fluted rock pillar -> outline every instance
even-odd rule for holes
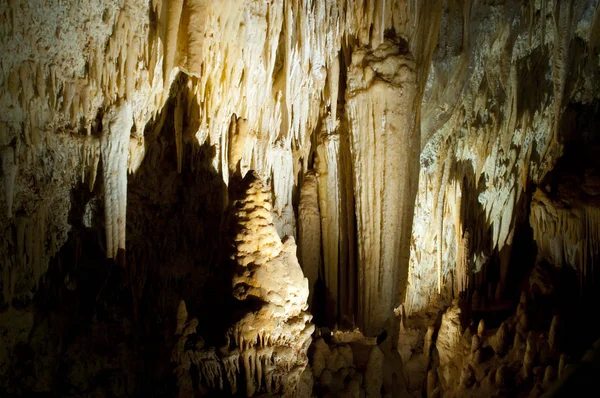
[[[352,62],[348,70],[347,105],[350,133],[356,203],[358,254],[358,308],[359,324],[367,334],[379,333],[393,317],[393,308],[399,304],[406,282],[409,250],[409,243],[419,167],[420,132],[414,125],[414,103],[416,91],[415,63],[411,55],[398,43],[387,40],[375,49],[357,49],[352,55]]]

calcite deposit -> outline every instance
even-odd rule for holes
[[[176,334],[179,339],[171,358],[177,365],[176,372],[181,397],[194,392],[189,369],[195,364],[200,382],[199,393],[215,390],[235,394],[240,390],[245,391],[245,396],[267,393],[295,396],[300,379],[308,364],[307,352],[315,326],[310,323],[312,316],[306,312],[309,292],[308,280],[304,277],[296,256],[296,248],[293,237],[288,237],[282,241],[278,235],[273,221],[270,191],[254,172],[249,172],[241,183],[240,189],[242,197],[233,202],[232,216],[235,233],[231,257],[235,267],[231,284],[235,302],[233,312],[238,319],[226,331],[226,345],[222,347],[209,347],[200,341],[188,349],[190,336],[196,332],[197,319],[189,319],[185,303],[181,302],[178,312]]]
[[[269,0],[97,0],[82,2],[56,0],[0,0],[0,337],[0,396],[58,395],[71,397],[208,395],[385,396],[535,396],[559,388],[573,390],[594,360],[593,342],[600,337],[592,322],[600,304],[598,262],[600,254],[600,136],[600,0]]]

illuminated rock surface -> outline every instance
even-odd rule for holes
[[[0,0],[0,336],[0,396],[28,396],[35,393],[68,396],[191,396],[204,393],[256,395],[270,391],[301,396],[440,396],[539,395],[569,371],[598,337],[588,315],[600,306],[598,262],[599,244],[600,1],[596,0],[476,1],[348,0],[127,0],[62,1]],[[245,176],[253,181],[239,197],[234,188]],[[310,349],[312,322],[318,326]]]
[[[262,393],[278,393],[284,396],[295,396],[300,379],[308,364],[307,350],[315,327],[310,323],[312,316],[307,313],[308,281],[303,275],[295,255],[296,247],[292,237],[281,240],[277,234],[271,213],[270,192],[252,171],[242,182],[243,197],[233,202],[233,215],[236,232],[232,257],[235,263],[232,285],[232,294],[237,300],[234,311],[242,316],[226,332],[227,345],[223,347],[205,347],[202,342],[191,349],[187,349],[189,336],[196,332],[197,319],[188,320],[185,303],[181,302],[178,312],[176,334],[180,338],[173,354],[173,360],[177,365],[176,371],[181,397],[194,392],[190,376],[190,367],[194,363],[200,383],[197,394],[214,390],[235,394],[242,389],[247,397]]]

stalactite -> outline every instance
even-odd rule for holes
[[[437,204],[435,213],[437,220],[437,278],[438,295],[441,295],[442,291],[443,257],[444,217],[444,208],[446,201],[446,189],[449,177],[451,162],[451,157],[447,156],[443,164],[440,162],[440,179],[438,195],[436,202]]]
[[[127,180],[129,145],[130,132],[133,125],[132,109],[128,103],[124,102],[108,110],[103,119],[103,128],[101,140],[101,154],[103,166],[106,242],[107,247],[106,254],[108,258],[116,258],[119,249],[125,249],[126,213],[127,197]]]
[[[555,1],[554,8],[554,46],[552,63],[554,94],[554,116],[553,139],[558,139],[558,134],[559,122],[562,114],[562,110],[565,86],[568,72],[569,52],[569,48],[572,36],[573,12],[573,0]]]
[[[163,15],[161,17],[164,25],[162,26],[163,34],[164,58],[163,65],[163,81],[166,89],[170,83],[170,75],[176,60],[177,40],[179,28],[179,22],[182,14],[183,0],[168,1],[162,8]]]
[[[533,237],[538,247],[538,258],[547,261],[556,266],[569,266],[578,271],[582,292],[588,271],[594,272],[595,266],[595,260],[600,252],[600,246],[597,239],[600,235],[600,210],[591,202],[574,202],[566,198],[553,199],[542,189],[538,188],[533,194],[531,206],[530,221],[533,231]]]

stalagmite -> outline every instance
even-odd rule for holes
[[[116,258],[119,249],[125,249],[126,214],[127,198],[127,179],[130,131],[133,125],[132,110],[128,103],[124,102],[108,110],[103,119],[103,128],[101,140],[101,154],[103,166],[106,240],[106,254],[108,258]]]
[[[544,389],[548,389],[549,388],[556,378],[555,371],[552,365],[548,365],[545,370],[542,385]]]
[[[474,384],[475,380],[475,372],[473,368],[470,364],[466,363],[463,367],[462,371],[461,372],[460,379],[459,383],[461,388],[465,389],[470,387]]]
[[[407,255],[414,204],[415,183],[418,171],[418,158],[420,138],[412,123],[412,112],[415,93],[415,67],[413,58],[397,43],[386,41],[374,49],[357,49],[352,56],[352,63],[348,70],[347,100],[351,139],[351,148],[354,170],[358,240],[358,285],[359,289],[358,312],[360,324],[369,335],[379,333],[393,316],[393,310],[397,305],[405,288],[407,273]]]
[[[438,350],[440,361],[440,365],[444,366],[452,362],[452,360],[460,342],[464,329],[463,321],[464,313],[464,309],[460,307],[462,303],[457,299],[455,299],[452,306],[448,308],[443,315],[436,342],[436,346]]]
[[[502,389],[506,387],[507,383],[508,375],[507,377],[508,370],[506,365],[501,365],[496,371],[495,376],[495,380],[496,386],[500,389]]]
[[[319,209],[317,180],[314,173],[308,173],[304,176],[304,180],[300,195],[300,202],[298,207],[299,247],[299,261],[305,275],[308,280],[310,293],[308,300],[309,305],[311,305],[315,284],[318,278],[321,265],[321,224]]]
[[[526,349],[525,354],[523,358],[523,363],[521,371],[521,375],[524,379],[528,379],[532,376],[533,368],[535,362],[536,356],[536,343],[533,336],[530,331],[528,338],[527,336]]]
[[[537,349],[538,355],[538,363],[541,365],[547,365],[550,361],[550,350],[548,342],[543,336],[538,343]]]
[[[478,335],[472,335],[471,350],[470,357],[472,364],[477,365],[481,362],[481,358],[482,354],[481,349],[482,344],[481,341],[481,337]]]
[[[509,343],[508,327],[506,322],[502,322],[494,337],[494,350],[497,355],[501,355],[505,354],[508,348],[510,341]]]
[[[423,348],[423,352],[427,360],[428,359],[430,358],[433,341],[433,335],[435,331],[435,330],[434,326],[429,326],[425,334]]]
[[[513,349],[516,350],[520,350],[524,341],[522,334],[518,331],[515,334],[513,341]]]
[[[218,391],[235,391],[236,386],[233,382],[239,378],[244,382],[246,396],[252,396],[256,393],[278,393],[288,397],[293,394],[308,363],[307,352],[315,326],[310,323],[312,316],[307,313],[308,281],[304,277],[296,256],[296,246],[292,237],[280,239],[274,226],[270,191],[254,172],[249,172],[240,184],[241,197],[235,200],[232,205],[233,252],[231,258],[234,262],[234,273],[232,283],[232,293],[236,301],[236,310],[241,316],[227,331],[226,338],[227,344],[217,350],[213,346],[185,352],[199,358],[204,365],[199,370],[199,377],[207,389]],[[183,359],[175,357],[178,367],[186,366]],[[208,367],[206,357],[210,359]]]
[[[567,358],[565,353],[562,353],[560,356],[559,360],[558,369],[558,378],[560,379],[563,377],[565,368],[567,365]]]
[[[477,335],[481,337],[482,337],[485,331],[485,320],[483,319],[482,318],[479,322],[477,329]]]

